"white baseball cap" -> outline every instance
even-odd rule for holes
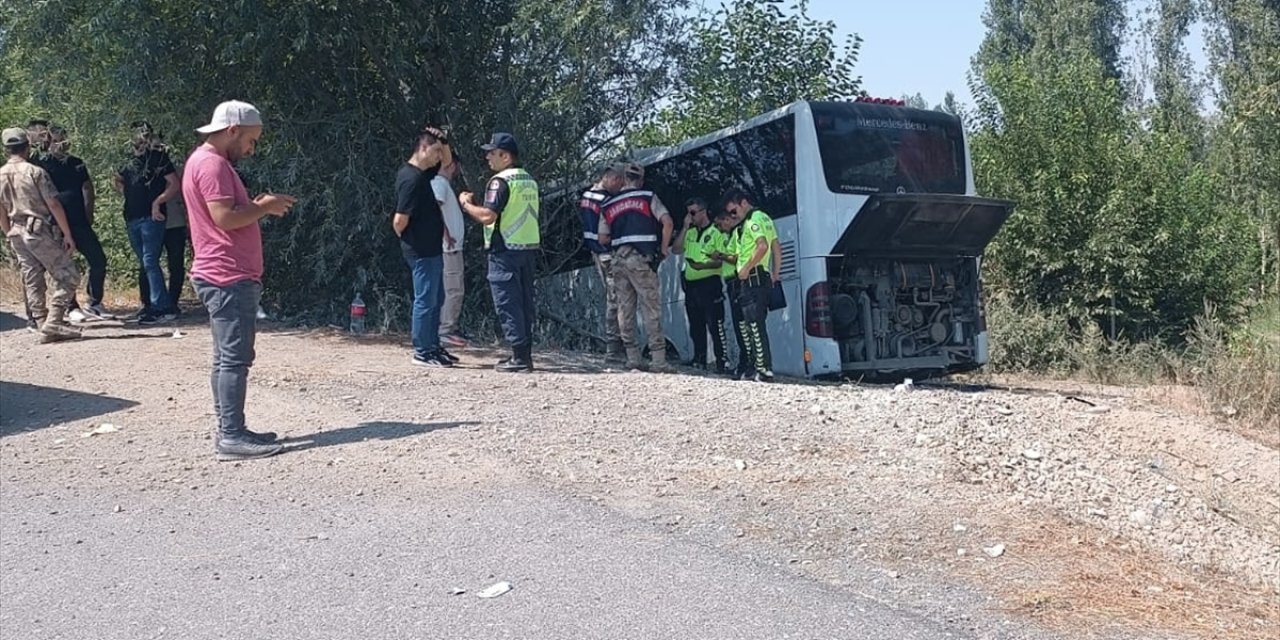
[[[232,126],[261,126],[263,123],[258,109],[251,104],[245,102],[233,100],[221,103],[215,109],[210,123],[195,130],[200,133],[209,134],[224,130]]]

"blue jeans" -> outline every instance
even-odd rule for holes
[[[443,260],[441,256],[406,258],[412,272],[414,293],[411,328],[415,354],[426,359],[440,348],[439,332],[441,309],[443,294]]]
[[[246,280],[223,287],[193,279],[195,291],[209,313],[213,350],[213,360],[210,380],[218,422],[220,438],[236,438],[246,429],[245,409],[248,374],[255,358],[256,314],[262,290],[261,283]],[[152,291],[164,291],[163,286]]]
[[[157,314],[171,310],[174,306],[174,301],[170,300],[163,272],[160,265],[160,255],[164,245],[166,225],[163,221],[158,222],[149,218],[128,220],[126,224],[130,243],[139,260],[142,271],[146,276],[150,292],[149,312]]]

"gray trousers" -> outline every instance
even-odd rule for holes
[[[224,287],[219,287],[200,280],[192,279],[195,291],[209,313],[213,347],[211,384],[220,438],[234,438],[246,429],[245,409],[248,375],[255,357],[256,314],[262,291],[262,284],[252,281],[240,281]]]

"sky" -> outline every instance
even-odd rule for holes
[[[972,103],[967,80],[971,58],[977,51],[985,34],[982,17],[986,0],[810,0],[809,17],[835,22],[840,43],[848,33],[859,33],[863,41],[856,68],[863,80],[862,88],[872,96],[898,98],[919,93],[931,104],[940,104],[948,90],[953,91],[962,102]],[[1197,24],[1185,46],[1200,69],[1205,65],[1204,40]],[[1131,6],[1135,10],[1148,3],[1135,1]],[[1131,26],[1137,23],[1136,16],[1131,16]]]

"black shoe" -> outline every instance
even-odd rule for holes
[[[443,359],[448,361],[453,364],[456,364],[460,362],[460,358],[452,354],[442,347],[441,347],[436,350],[436,355]]]
[[[138,316],[137,320],[139,325],[155,325],[160,324],[161,318],[153,314],[144,312]]]
[[[435,368],[445,368],[454,366],[452,361],[436,352],[425,357],[415,354],[412,359],[414,365]]]
[[[496,365],[495,370],[501,372],[526,372],[533,371],[533,366],[531,362],[526,360],[513,357]]]
[[[765,371],[757,372],[754,377],[755,382],[772,383],[774,380],[774,376],[772,372],[767,370]]]
[[[531,347],[527,346],[525,347],[515,347],[513,356],[500,362],[495,366],[495,370],[502,372],[525,372],[534,370],[531,354]]]
[[[747,381],[754,380],[757,375],[757,371],[753,369],[749,369],[742,372],[738,378],[740,380]]]
[[[252,441],[264,444],[269,444],[277,442],[278,436],[276,432],[256,432],[246,429],[243,436]]]
[[[234,461],[249,460],[269,457],[278,454],[283,450],[283,446],[278,443],[262,443],[248,437],[221,438],[216,445],[217,461]]]

